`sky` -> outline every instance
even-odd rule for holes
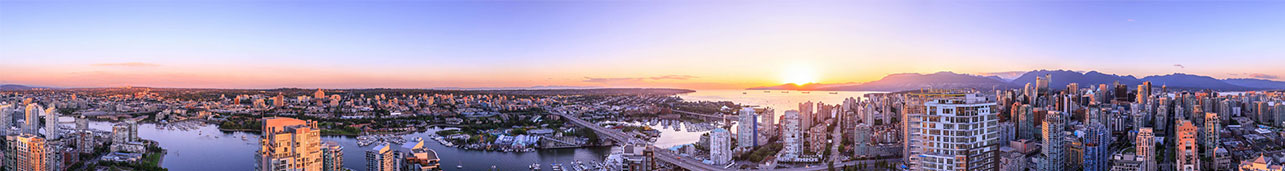
[[[6,1],[0,0],[0,83],[61,87],[137,86],[211,88],[375,88],[504,87],[556,86],[583,87],[662,87],[704,89],[736,89],[789,83],[855,83],[872,81],[893,73],[929,73],[943,71],[976,74],[1000,74],[1041,69],[1061,69],[1141,76],[1185,73],[1224,78],[1254,78],[1281,80],[1285,68],[1285,2],[1164,1],[1160,2],[1088,1],[646,1],[615,0],[589,1],[416,1],[412,0],[330,1]]]

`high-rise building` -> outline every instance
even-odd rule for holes
[[[4,166],[5,170],[14,171],[39,171],[48,170],[48,153],[45,139],[33,134],[28,134],[25,133],[21,134],[6,136],[6,148],[4,158]]]
[[[737,148],[752,148],[758,145],[757,139],[758,135],[758,127],[757,116],[755,109],[746,107],[739,111],[737,127]]]
[[[1083,170],[1090,171],[1105,171],[1109,169],[1110,156],[1114,153],[1110,150],[1111,138],[1110,130],[1106,128],[1106,126],[1099,123],[1092,123],[1087,126],[1083,142],[1085,151]]]
[[[322,144],[321,148],[322,154],[322,171],[342,171],[345,169],[342,167],[343,161],[343,147],[337,142],[331,141],[327,141]]]
[[[902,155],[904,163],[910,168],[919,168],[921,156],[924,147],[929,145],[922,138],[923,130],[926,125],[922,124],[925,120],[927,109],[924,104],[938,97],[930,94],[921,94],[912,96],[903,96],[907,99],[901,111],[901,130],[903,140]]]
[[[78,131],[82,131],[89,130],[89,124],[88,120],[85,116],[81,115],[82,116],[78,116],[75,118],[75,122],[76,130]]]
[[[393,171],[400,170],[395,166],[396,159],[394,156],[395,151],[391,150],[391,145],[387,143],[378,145],[370,150],[366,151],[366,165],[367,171]]]
[[[117,123],[113,125],[111,138],[114,144],[121,144],[125,142],[137,141],[137,125],[135,121],[131,120],[125,120],[127,121]]]
[[[759,117],[763,121],[759,123],[760,130],[758,134],[766,134],[770,137],[771,136],[776,136],[775,133],[777,128],[775,120],[776,116],[773,108],[767,107],[769,108],[763,108],[758,111]]]
[[[814,103],[810,101],[799,104],[799,111],[800,127],[804,129],[812,128],[814,123]]]
[[[51,104],[46,110],[45,115],[45,139],[61,139],[61,133],[58,126],[58,121],[59,113],[54,105]]]
[[[263,171],[311,170],[321,170],[323,166],[320,136],[320,130],[316,122],[282,117],[263,118],[261,146],[258,158],[258,170]]]
[[[1199,130],[1191,121],[1185,120],[1180,120],[1176,123],[1177,135],[1177,146],[1176,150],[1177,158],[1177,169],[1181,171],[1195,171],[1200,170],[1200,158],[1198,154],[1197,140],[1196,136]]]
[[[964,94],[964,98],[944,98],[930,101],[925,103],[926,111],[921,123],[926,133],[919,134],[922,146],[915,170],[995,170],[999,168],[998,153],[999,125],[997,113],[990,111],[996,103],[978,94]]]
[[[1039,126],[1040,124],[1036,117],[1036,114],[1030,104],[1024,104],[1017,110],[1019,114],[1019,127],[1018,133],[1019,135],[1019,139],[1023,139],[1034,140],[1040,137],[1040,130]]]
[[[801,157],[803,148],[802,141],[802,130],[800,123],[799,112],[796,110],[785,110],[781,121],[782,129],[781,139],[783,140],[783,145],[781,158],[788,161]]]
[[[715,164],[720,165],[729,164],[732,158],[731,149],[732,148],[730,140],[731,138],[730,132],[726,130],[721,128],[717,128],[710,132],[710,160]]]
[[[1064,164],[1066,164],[1068,155],[1064,153],[1068,144],[1065,139],[1065,127],[1067,120],[1061,111],[1049,111],[1042,125],[1043,145],[1041,148],[1045,158],[1039,165],[1039,169],[1045,171],[1061,171],[1065,170]]]
[[[1153,129],[1148,127],[1142,127],[1144,128],[1139,128],[1135,142],[1136,155],[1149,159],[1154,158],[1155,152],[1155,145]]]
[[[11,126],[12,122],[12,112],[15,111],[14,108],[15,106],[12,104],[5,104],[4,102],[0,102],[0,135],[8,135],[8,131]]]
[[[1285,127],[1285,101],[1276,101],[1275,104],[1276,104],[1274,108],[1275,118],[1275,122],[1273,123],[1279,127]]]
[[[29,103],[26,108],[25,113],[24,121],[21,129],[22,133],[33,134],[38,134],[39,124],[40,123],[39,116],[44,112],[44,108],[35,103]]]
[[[1205,115],[1205,126],[1202,131],[1203,137],[1204,139],[1202,144],[1204,145],[1208,155],[1207,156],[1213,157],[1214,152],[1216,147],[1219,146],[1219,136],[1220,136],[1218,131],[1221,127],[1219,115],[1215,113],[1210,112]]]
[[[872,141],[872,130],[870,125],[866,123],[860,123],[855,126],[853,133],[854,136],[853,143],[854,144],[853,149],[855,156],[860,157],[869,155],[869,147]]]

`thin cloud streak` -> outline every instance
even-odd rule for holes
[[[664,76],[644,77],[623,77],[607,78],[585,77],[584,82],[609,83],[614,82],[636,82],[641,81],[672,80],[686,80],[693,79],[699,77],[688,75],[662,75]]]
[[[1237,77],[1245,77],[1261,79],[1268,79],[1272,80],[1281,78],[1277,75],[1268,74],[1260,73],[1230,73],[1229,75]]]
[[[162,65],[152,63],[136,62],[126,62],[124,63],[105,63],[91,64],[91,66],[108,67],[158,67]]]

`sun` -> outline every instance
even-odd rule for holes
[[[810,83],[817,83],[817,76],[816,72],[811,69],[804,67],[789,67],[783,72],[782,72],[781,76],[783,83],[791,83],[799,85]]]

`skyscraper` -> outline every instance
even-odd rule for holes
[[[310,170],[321,170],[323,162],[322,157],[320,137],[320,130],[315,121],[307,121],[291,118],[277,117],[263,118],[261,148],[258,157],[258,170],[263,171]]]
[[[1205,147],[1207,156],[1212,158],[1215,150],[1219,144],[1219,135],[1218,131],[1221,127],[1219,115],[1215,113],[1210,112],[1205,114],[1205,126],[1202,131],[1204,136],[1203,144]]]
[[[46,109],[45,116],[46,139],[57,139],[61,138],[61,133],[58,126],[58,119],[59,115],[55,105],[49,105],[49,108]]]
[[[1198,151],[1196,134],[1199,130],[1191,121],[1185,120],[1180,120],[1176,123],[1177,135],[1177,146],[1176,150],[1177,158],[1177,169],[1181,171],[1196,171],[1200,170],[1200,158],[1197,153]]]
[[[75,117],[75,122],[76,130],[78,131],[82,131],[89,130],[89,124],[88,119],[84,116],[83,115]]]
[[[391,145],[387,143],[383,143],[367,151],[366,152],[366,158],[367,162],[366,165],[367,171],[394,171],[398,170],[395,164],[396,160],[394,156],[395,151],[391,150]]]
[[[1085,150],[1083,170],[1090,171],[1106,171],[1110,168],[1109,163],[1112,152],[1109,147],[1111,143],[1111,134],[1109,129],[1104,125],[1100,123],[1090,123],[1087,127],[1083,142]]]
[[[922,148],[929,145],[922,140],[923,129],[926,112],[928,111],[924,104],[931,100],[931,95],[918,95],[914,96],[905,96],[907,100],[901,112],[901,124],[902,128],[901,133],[903,134],[902,147],[903,160],[907,165],[908,168],[919,168],[920,160],[922,152]]]
[[[814,120],[814,103],[810,101],[799,104],[799,111],[800,127],[804,129],[812,128]]]
[[[15,105],[11,104],[2,104],[5,102],[0,102],[0,134],[8,135],[8,131],[11,126],[12,122],[12,113],[14,110]]]
[[[337,142],[331,141],[327,141],[322,144],[321,148],[322,154],[322,171],[341,171],[345,169],[342,167],[343,161],[343,147]]]
[[[127,121],[117,123],[113,125],[111,138],[114,144],[121,144],[125,142],[137,141],[137,126],[134,121],[130,120],[125,120]]]
[[[33,134],[37,134],[39,126],[40,120],[39,122],[39,117],[44,111],[42,107],[35,103],[29,103],[26,108],[25,113],[24,121],[21,129],[22,133]]]
[[[854,146],[853,149],[855,156],[860,157],[864,156],[869,155],[868,149],[871,142],[872,136],[871,132],[872,132],[870,124],[865,123],[860,123],[856,125],[853,132],[854,136],[853,142]]]
[[[732,157],[731,148],[731,137],[730,132],[722,128],[718,128],[711,131],[710,136],[710,160],[712,160],[714,164],[719,165],[730,164]]]
[[[1275,122],[1273,123],[1279,127],[1285,127],[1285,101],[1276,101],[1275,104],[1276,104],[1274,108],[1275,118]]]
[[[758,112],[760,118],[762,118],[762,122],[759,124],[762,129],[759,134],[767,134],[770,136],[775,136],[777,127],[775,120],[776,116],[773,109],[769,107],[770,108],[764,108]]]
[[[1036,117],[1036,114],[1033,109],[1031,105],[1027,104],[1023,104],[1018,110],[1019,116],[1018,120],[1019,124],[1019,131],[1018,131],[1020,139],[1034,140],[1040,137],[1040,129],[1038,125],[1040,124]]]
[[[737,148],[751,148],[758,145],[757,139],[758,135],[758,129],[757,116],[755,109],[747,107],[739,111],[738,119],[737,132]]]
[[[1064,164],[1068,161],[1064,150],[1067,148],[1067,143],[1064,137],[1064,129],[1067,120],[1060,111],[1049,111],[1042,125],[1043,145],[1041,149],[1045,157],[1045,160],[1039,164],[1039,169],[1045,171],[1060,171],[1065,170]]]
[[[922,125],[928,125],[923,128],[927,133],[919,134],[922,145],[916,170],[934,170],[938,169],[951,170],[994,170],[999,168],[997,157],[999,133],[998,115],[990,110],[996,103],[978,94],[965,94],[963,98],[949,98],[933,100],[924,104],[927,110]]]
[[[14,171],[42,171],[48,169],[48,157],[46,143],[45,139],[33,134],[28,134],[24,133],[22,134],[12,135],[6,136],[6,148],[4,158],[4,166],[5,170]]]
[[[1155,145],[1153,129],[1149,127],[1142,127],[1144,128],[1139,128],[1136,140],[1136,152],[1135,154],[1147,159],[1153,159],[1155,154]]]
[[[783,115],[783,119],[781,120],[782,130],[781,138],[783,141],[783,147],[781,153],[782,153],[781,157],[787,161],[799,158],[802,153],[803,148],[802,145],[802,138],[799,112],[796,110],[786,110]]]

